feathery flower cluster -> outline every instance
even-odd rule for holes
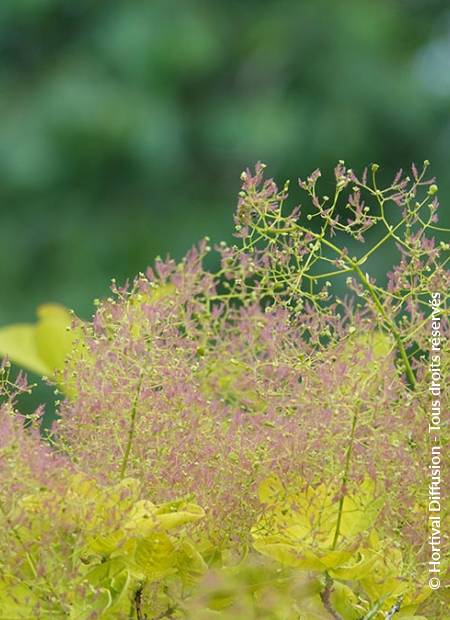
[[[257,488],[271,475],[293,485],[299,476],[313,489],[325,481],[346,497],[370,476],[382,502],[376,528],[401,550],[408,575],[420,575],[427,560],[426,481],[429,450],[429,319],[432,293],[441,293],[440,328],[442,339],[442,376],[448,371],[450,273],[446,268],[449,246],[428,235],[437,233],[437,185],[426,177],[428,161],[420,172],[413,166],[410,178],[399,172],[387,188],[379,189],[378,167],[374,164],[359,177],[341,161],[335,169],[336,187],[333,198],[318,194],[319,170],[298,183],[309,199],[309,208],[287,208],[288,184],[280,190],[272,179],[265,180],[263,164],[243,173],[235,221],[236,245],[218,244],[221,266],[214,275],[203,268],[205,256],[212,251],[206,238],[180,262],[157,260],[155,266],[122,288],[113,283],[112,297],[100,302],[91,323],[77,323],[74,347],[56,381],[67,397],[59,404],[59,416],[51,438],[52,448],[43,445],[35,433],[27,433],[10,413],[14,408],[11,395],[2,406],[2,454],[14,454],[2,463],[2,480],[16,470],[3,500],[5,514],[10,513],[9,494],[30,494],[29,485],[60,489],[68,472],[77,471],[109,488],[130,477],[140,481],[140,498],[158,503],[181,497],[200,505],[206,513],[193,534],[200,547],[238,554],[252,545],[251,529],[261,511]],[[390,244],[398,248],[399,260],[382,287],[367,271],[374,257]]]
[[[101,303],[67,367],[62,381],[75,396],[62,403],[57,435],[82,468],[112,482],[125,473],[145,479],[158,500],[182,493],[193,494],[210,516],[205,524],[220,538],[241,540],[255,516],[257,484],[270,472],[301,472],[311,481],[340,477],[355,416],[352,474],[357,480],[368,468],[394,495],[386,504],[398,521],[409,521],[411,504],[422,485],[427,423],[424,407],[427,373],[417,351],[426,352],[430,289],[448,294],[449,274],[443,267],[442,250],[425,236],[435,218],[434,186],[416,172],[411,182],[398,175],[386,191],[367,185],[367,171],[360,180],[340,162],[335,171],[337,184],[334,200],[319,197],[316,187],[318,171],[301,183],[323,223],[320,233],[303,228],[300,208],[282,215],[288,187],[280,192],[272,180],[263,181],[263,166],[258,164],[255,175],[245,172],[235,222],[241,247],[218,245],[223,267],[214,276],[203,269],[202,262],[209,249],[206,239],[179,264],[160,261],[126,289],[115,289],[115,296]],[[361,268],[380,241],[358,258],[330,242],[328,233],[349,235],[359,242],[367,230],[378,223],[386,229],[380,240],[396,242],[401,249],[401,261],[389,276],[388,290],[381,289]],[[327,280],[345,274],[355,298],[341,300],[332,294]],[[349,184],[354,184],[349,197],[343,199],[352,216],[343,224],[337,211],[339,199]],[[364,188],[378,207],[378,214],[364,204],[361,195]],[[396,224],[390,224],[388,210],[401,213]],[[448,333],[448,317],[443,313],[442,334]],[[421,200],[417,195],[422,186],[428,188]],[[336,246],[337,258],[330,255]]]

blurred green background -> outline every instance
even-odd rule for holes
[[[1,0],[0,7],[0,190],[1,198],[0,237],[0,324],[33,319],[37,304],[57,300],[86,318],[92,313],[92,298],[106,295],[111,276],[121,281],[146,268],[157,254],[181,257],[193,242],[208,233],[214,241],[231,238],[232,219],[241,169],[261,159],[280,180],[306,175],[314,168],[330,169],[340,157],[355,168],[376,160],[391,173],[401,166],[428,158],[439,181],[441,196],[450,195],[448,168],[450,145],[450,7],[447,0],[115,0]],[[443,222],[448,221],[448,207],[443,205]]]

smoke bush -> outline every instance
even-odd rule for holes
[[[393,615],[402,604],[411,618],[420,604],[429,606],[431,614],[441,614],[440,599],[424,593],[428,558],[427,484],[432,438],[430,434],[430,317],[433,299],[438,300],[442,378],[448,371],[448,244],[435,242],[438,204],[434,179],[426,179],[428,161],[420,172],[413,166],[410,178],[400,172],[386,189],[379,189],[376,164],[358,177],[340,161],[335,170],[336,187],[333,198],[319,195],[319,170],[298,183],[309,199],[307,207],[287,207],[288,184],[280,190],[272,179],[266,180],[262,163],[243,173],[235,219],[236,245],[217,244],[221,268],[214,274],[204,268],[205,257],[213,251],[206,238],[179,263],[162,259],[131,283],[119,288],[113,280],[112,296],[99,303],[92,322],[73,322],[74,346],[55,379],[64,394],[48,446],[19,424],[10,395],[3,406],[2,471],[6,542],[24,518],[23,498],[44,488],[49,494],[40,509],[53,521],[69,478],[81,476],[97,489],[92,506],[82,517],[87,523],[102,493],[124,483],[125,514],[139,501],[160,504],[178,498],[202,507],[204,514],[188,531],[199,557],[176,539],[169,541],[188,567],[177,576],[202,572],[202,561],[220,573],[209,579],[234,593],[233,601],[214,612],[224,618],[372,618]],[[78,617],[174,617],[207,618],[214,586],[207,580],[194,596],[155,594],[156,581],[133,565],[131,581],[116,587],[126,598],[127,606],[99,606],[90,615],[85,605]],[[254,575],[274,571],[269,565],[242,569],[261,597],[250,605],[234,576],[220,571],[254,546],[258,551],[295,569],[288,589],[261,591]],[[306,494],[325,493],[301,528],[320,531],[328,504],[331,510],[322,542],[310,533],[293,541],[286,532],[301,525],[294,506],[306,500],[288,490]],[[347,507],[369,483],[376,512],[359,529],[342,527]],[[400,256],[383,286],[367,272],[372,259],[393,243]],[[64,542],[52,540],[52,528],[43,532],[47,547],[69,557],[68,529],[84,528],[79,524],[61,525]],[[126,555],[130,538],[121,534],[112,547],[103,548],[103,562]],[[268,480],[277,480],[285,491],[261,509],[261,490]],[[106,529],[111,535],[126,526],[111,508]],[[43,577],[54,569],[48,551],[35,571]],[[64,601],[59,611],[72,619],[72,597],[51,594]],[[65,583],[79,583],[79,568],[75,563],[64,575]],[[255,543],[255,523],[272,523],[260,542]],[[293,509],[290,521],[269,520],[285,504],[284,515]],[[349,569],[356,551],[366,554],[366,562]],[[104,576],[90,588],[112,591]],[[317,563],[299,561],[314,551]],[[59,593],[61,584],[53,583],[51,590]],[[297,600],[303,590],[304,606]],[[22,543],[14,553],[23,553]]]

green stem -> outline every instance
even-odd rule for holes
[[[338,514],[332,546],[333,551],[336,547],[340,533],[340,529],[342,518],[345,493],[345,488],[347,484],[354,438],[355,431],[358,414],[358,403],[353,414],[350,441],[347,450],[344,471],[341,484],[341,494],[338,507]]]
[[[411,387],[414,389],[416,385],[416,380],[405,349],[401,336],[392,320],[388,316],[374,288],[359,266],[359,261],[350,259],[342,250],[333,243],[323,237],[322,234],[315,233],[299,225],[295,225],[291,227],[274,229],[268,228],[259,230],[263,233],[299,232],[300,231],[305,234],[309,234],[315,239],[329,248],[339,256],[342,261],[346,264],[355,272],[362,284],[369,294],[385,324],[391,333],[395,341],[404,365],[406,374]]]
[[[411,386],[414,390],[416,383],[415,377],[411,366],[401,337],[394,323],[390,320],[373,287],[360,268],[358,264],[350,260],[348,262],[352,265],[360,280],[364,287],[368,292],[380,314],[383,318],[387,326],[395,340],[401,357],[405,367],[405,371]]]
[[[138,403],[141,390],[142,383],[143,377],[143,372],[141,371],[137,386],[136,392],[133,403],[131,411],[130,424],[127,441],[120,472],[120,480],[123,480],[125,476],[127,467],[132,444],[134,439],[135,429],[135,423]]]

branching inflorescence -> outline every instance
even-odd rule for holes
[[[106,564],[119,556],[133,586],[120,585],[131,603],[130,617],[144,617],[146,604],[155,617],[202,617],[203,599],[185,595],[194,575],[217,565],[219,555],[230,563],[254,546],[259,552],[301,572],[315,592],[311,610],[321,609],[322,617],[369,618],[393,617],[399,608],[414,611],[426,598],[422,587],[427,558],[427,528],[424,493],[429,450],[429,322],[432,295],[438,295],[442,351],[448,352],[449,245],[433,238],[438,233],[436,183],[427,177],[428,161],[420,172],[413,165],[410,178],[399,173],[388,187],[380,190],[375,163],[359,177],[341,161],[336,167],[334,196],[320,195],[318,170],[299,183],[308,196],[309,207],[288,207],[288,184],[280,190],[272,179],[264,180],[264,165],[243,173],[235,222],[236,245],[217,244],[221,265],[216,274],[205,270],[202,262],[211,249],[206,238],[179,263],[159,260],[128,287],[113,286],[113,296],[99,303],[92,322],[74,324],[75,344],[56,380],[64,394],[46,458],[57,458],[62,475],[44,485],[55,489],[47,497],[48,506],[58,494],[63,476],[85,475],[92,497],[123,486],[128,522],[111,516],[108,527],[119,536],[95,547]],[[131,548],[142,549],[131,533],[136,502],[168,502],[184,498],[173,510],[190,514],[192,543],[172,538],[166,542],[183,570],[167,565],[168,575],[181,574],[185,593],[170,588],[161,572],[164,596],[152,594],[155,580],[148,577],[148,565],[142,560],[139,574]],[[307,607],[286,607],[273,592],[280,614],[265,611],[241,592],[241,607],[223,611],[223,617],[308,618]],[[376,257],[388,247],[399,250],[399,259],[382,285],[368,271]],[[216,577],[238,592],[240,579],[231,573]],[[7,492],[2,504],[5,515],[18,514]],[[448,356],[442,356],[441,374],[448,371]],[[40,472],[31,486],[42,485]],[[98,562],[84,555],[87,564]],[[14,409],[8,399],[3,408]]]
[[[426,179],[427,160],[421,172],[412,166],[412,178],[397,174],[391,185],[379,190],[377,183],[378,165],[372,163],[370,184],[367,168],[360,179],[341,161],[335,169],[336,186],[334,197],[319,196],[317,187],[320,171],[313,172],[300,186],[309,196],[313,212],[306,214],[306,221],[320,219],[317,233],[301,223],[305,218],[299,208],[284,216],[281,208],[287,197],[287,185],[280,193],[273,180],[263,181],[264,166],[259,164],[253,177],[248,170],[242,174],[243,185],[236,217],[236,228],[243,241],[242,252],[257,258],[250,262],[250,269],[243,267],[241,278],[246,280],[258,264],[264,273],[261,293],[271,296],[279,303],[296,303],[294,310],[300,313],[307,302],[321,315],[324,310],[324,302],[335,300],[329,292],[332,278],[346,275],[348,285],[364,303],[380,326],[393,337],[403,369],[412,388],[416,382],[411,361],[411,348],[420,329],[420,319],[424,320],[430,311],[429,290],[448,291],[448,274],[445,270],[449,247],[444,241],[437,247],[435,240],[427,236],[428,232],[443,230],[437,226],[437,186],[432,179]],[[388,287],[379,287],[365,270],[366,261],[391,241],[395,242],[401,254],[401,262],[389,276]],[[357,255],[350,256],[347,247],[348,240],[363,244]],[[367,249],[366,233],[375,227],[379,236]],[[347,217],[345,222],[339,206],[343,201]]]

